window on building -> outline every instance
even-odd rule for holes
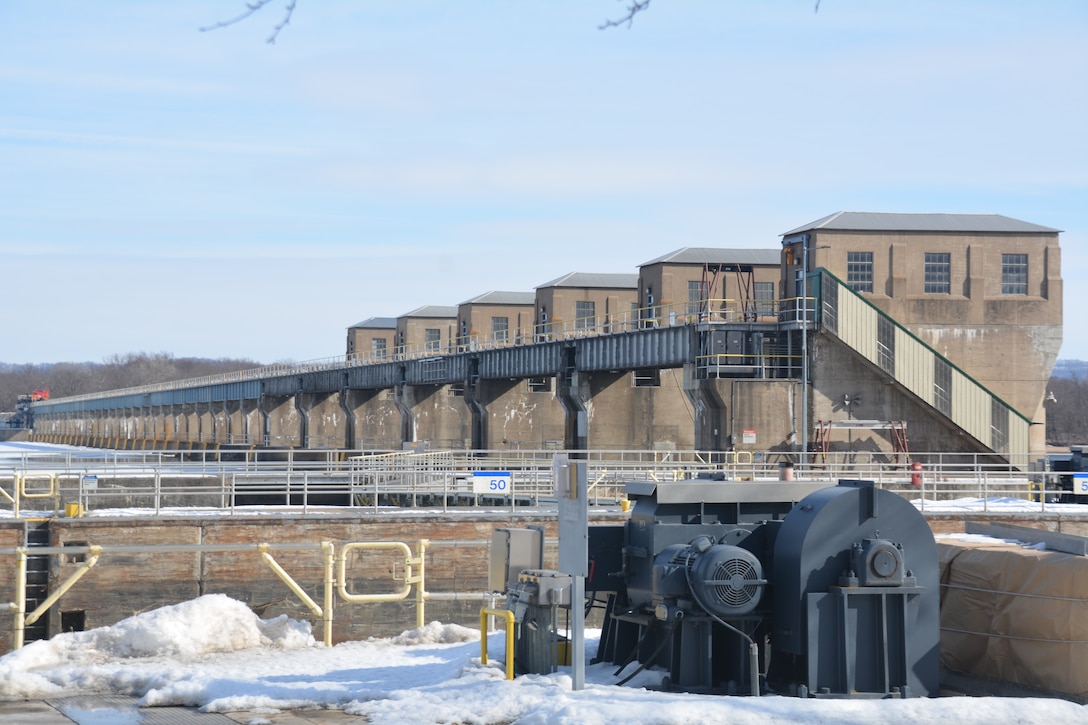
[[[1005,451],[1008,447],[1009,409],[996,398],[992,398],[991,407],[991,443],[990,448],[999,452]]]
[[[837,335],[838,331],[837,318],[838,314],[839,284],[836,279],[827,274],[822,281],[820,319],[822,326],[827,330]]]
[[[935,407],[946,416],[952,416],[952,366],[945,360],[935,357],[934,378],[934,389]]]
[[[926,252],[925,256],[924,279],[924,293],[929,294],[951,294],[951,266],[949,253],[936,253]]]
[[[873,252],[847,252],[847,283],[855,290],[861,292],[873,292]]]
[[[386,338],[379,337],[371,338],[371,355],[375,358],[382,358],[386,357],[387,349],[387,342]]]
[[[706,310],[706,301],[708,297],[707,286],[703,281],[688,281],[688,297],[687,308],[685,314],[690,315],[698,315]]]
[[[507,341],[509,337],[509,318],[504,316],[502,317],[491,317],[491,331],[492,339],[496,341]]]
[[[536,326],[536,333],[538,341],[544,340],[549,332],[547,323],[548,321],[548,316],[546,307],[542,306],[538,310],[538,322]]]
[[[548,377],[531,377],[526,380],[529,392],[535,392],[548,393],[552,392],[554,378]]]
[[[595,325],[595,302],[591,301],[576,301],[576,310],[575,329],[592,329]]]
[[[1001,293],[1008,295],[1026,295],[1028,291],[1028,254],[1002,254],[1002,264]]]
[[[756,313],[758,317],[764,317],[774,315],[775,283],[771,282],[754,282],[754,297],[756,308]]]
[[[880,368],[891,375],[895,376],[895,325],[887,318],[882,315],[877,318],[877,344],[878,364]]]
[[[439,329],[429,328],[425,330],[425,350],[430,351],[436,351],[440,350],[441,342],[441,335]]]

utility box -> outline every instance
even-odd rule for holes
[[[490,591],[504,593],[517,586],[519,574],[524,570],[539,570],[543,568],[544,532],[542,528],[501,528],[493,531],[490,549],[488,587]]]
[[[526,598],[531,605],[538,606],[570,606],[571,600],[571,576],[557,571],[534,569],[527,569],[518,574],[517,590],[520,594],[523,590],[527,594]]]
[[[557,609],[561,607],[568,608],[571,604],[571,575],[549,570],[530,569],[520,572],[516,586],[507,595],[507,609],[513,611],[517,625],[515,645],[515,661],[523,672],[534,674],[548,674],[556,671],[558,666],[570,664],[570,647],[568,641],[558,633]]]

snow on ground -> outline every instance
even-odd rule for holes
[[[328,649],[314,642],[307,624],[282,617],[262,622],[243,604],[217,593],[131,617],[111,627],[58,635],[0,657],[0,699],[32,699],[89,693],[134,695],[146,706],[186,705],[212,712],[248,711],[266,715],[280,710],[335,709],[366,717],[375,725],[402,725],[406,723],[458,723],[538,725],[661,725],[685,722],[743,724],[784,723],[899,723],[914,725],[923,722],[1053,724],[1088,723],[1088,708],[1061,700],[1030,698],[947,698],[899,700],[812,700],[774,696],[748,697],[703,696],[654,690],[664,673],[646,670],[625,686],[614,685],[636,666],[617,676],[612,665],[587,665],[585,690],[572,692],[569,667],[549,676],[523,676],[507,682],[501,662],[504,634],[491,635],[488,642],[491,664],[480,665],[479,632],[457,625],[434,623],[394,638],[347,642]],[[588,632],[587,649],[592,653],[599,632]]]

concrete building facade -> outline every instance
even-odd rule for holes
[[[640,265],[638,287],[638,306],[643,312],[643,320],[656,324],[682,324],[711,320],[772,320],[776,318],[782,270],[780,251],[775,249],[689,248],[680,249]]]
[[[372,317],[348,327],[346,353],[349,358],[361,360],[380,360],[391,356],[396,346],[397,319],[386,317]]]
[[[457,344],[460,349],[471,349],[479,345],[492,345],[505,346],[529,342],[532,338],[536,295],[532,292],[502,291],[490,291],[461,303],[458,307],[458,333]]]
[[[1061,346],[1063,313],[1058,230],[993,214],[906,214],[839,212],[783,234],[783,295],[800,296],[799,274],[807,246],[809,271],[822,266],[950,362],[1032,421],[1032,450],[1045,448],[1045,389]],[[816,412],[816,418],[846,413],[853,417],[875,410],[879,395],[871,395],[872,405],[844,402],[866,377],[855,371],[853,381],[843,380],[844,365],[833,355],[814,360],[813,384],[838,380],[844,391],[827,395],[831,408]]]
[[[426,353],[444,354],[453,350],[456,336],[458,307],[425,305],[398,317],[396,328],[396,352],[403,354],[422,351]]]
[[[558,339],[566,335],[581,335],[633,326],[636,318],[638,276],[633,274],[570,273],[536,287],[536,332],[540,340]]]

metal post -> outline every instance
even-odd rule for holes
[[[572,690],[577,691],[583,690],[585,686],[585,658],[584,623],[585,577],[576,574],[572,579],[571,604],[571,640]]]
[[[429,543],[428,539],[420,539],[417,543],[417,574],[414,578],[416,585],[416,596],[417,626],[421,628],[425,625],[425,602],[427,598],[427,593],[425,589],[425,568],[426,548]]]
[[[329,541],[321,542],[324,564],[324,592],[322,613],[323,629],[323,640],[326,647],[332,647],[332,632],[335,577],[334,575],[335,549],[333,543]]]
[[[19,547],[16,552],[15,601],[9,604],[14,613],[14,626],[13,649],[20,649],[24,643],[26,620],[26,586],[27,564],[27,548]]]
[[[801,236],[802,244],[802,277],[801,284],[802,328],[802,378],[801,443],[801,455],[802,473],[806,470],[805,465],[807,458],[808,434],[808,387],[809,383],[808,356],[808,321],[807,298],[808,249],[809,235],[805,234]]]

